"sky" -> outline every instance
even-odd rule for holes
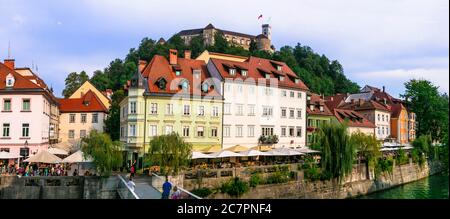
[[[272,28],[272,43],[278,48],[287,45],[294,46],[298,43],[309,46],[320,54],[325,54],[330,60],[337,60],[343,65],[346,76],[360,85],[385,86],[390,95],[397,96],[404,92],[404,82],[414,78],[429,80],[439,87],[440,92],[449,92],[449,0],[339,0],[276,0],[228,0],[224,1],[212,0],[171,0],[169,5],[167,0],[68,0],[64,1],[50,0],[33,1],[15,0],[0,0],[0,59],[14,58],[18,67],[28,67],[37,66],[37,74],[53,87],[57,96],[61,96],[64,88],[64,80],[70,72],[79,72],[84,70],[90,75],[97,69],[103,70],[115,58],[124,58],[130,49],[138,46],[141,39],[147,37],[157,40],[161,37],[166,39],[183,29],[203,28],[210,22],[217,28],[256,35],[261,33],[261,23],[269,22]],[[262,13],[263,19],[257,19]]]

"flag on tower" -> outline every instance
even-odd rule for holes
[[[262,14],[258,16],[258,20],[262,18],[264,16]]]

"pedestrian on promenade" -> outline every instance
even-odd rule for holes
[[[177,186],[174,186],[173,192],[174,191],[172,195],[172,199],[180,199],[181,197],[181,192],[182,191],[178,190]]]
[[[130,174],[130,178],[134,177],[135,173],[135,168],[134,163],[131,167]]]
[[[162,199],[169,199],[170,192],[172,188],[172,186],[170,182],[169,183],[168,178],[166,175],[166,180],[164,184],[163,183],[163,188]]]
[[[132,177],[130,177],[128,182],[127,185],[133,192],[135,188],[135,183],[133,181]]]
[[[76,168],[73,173],[73,176],[78,176],[78,172]]]

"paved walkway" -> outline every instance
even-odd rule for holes
[[[133,179],[136,185],[135,190],[134,190],[140,199],[161,199],[161,194],[158,190],[151,186],[151,177],[149,176],[135,176]],[[125,179],[126,179],[126,175],[122,175]]]

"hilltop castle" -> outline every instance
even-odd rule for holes
[[[227,41],[235,45],[240,46],[249,51],[251,40],[255,41],[259,50],[263,50],[271,52],[275,51],[274,47],[271,43],[271,26],[268,24],[262,24],[262,34],[257,35],[257,36],[246,34],[215,28],[212,24],[208,24],[205,28],[182,30],[177,34],[184,40],[186,44],[189,44],[193,37],[199,36],[203,36],[204,41],[206,45],[214,45],[214,36],[216,32],[221,32],[224,36]]]

